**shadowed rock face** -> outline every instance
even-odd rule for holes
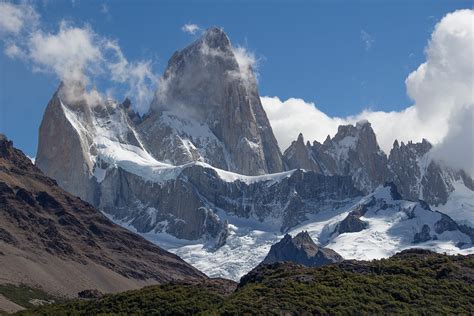
[[[474,190],[473,180],[462,170],[455,170],[430,159],[429,152],[432,146],[428,141],[424,140],[420,143],[399,143],[395,141],[389,156],[381,151],[377,143],[375,134],[369,122],[360,122],[355,125],[340,126],[336,135],[332,138],[328,137],[323,144],[316,141],[311,145],[304,145],[302,134],[285,152],[284,161],[289,168],[300,168],[328,175],[350,175],[358,189],[367,194],[373,191],[377,186],[382,185],[386,182],[394,182],[402,198],[415,201],[421,199],[432,205],[444,204],[454,189],[454,183],[460,181],[470,190]]]
[[[276,244],[272,245],[271,249],[266,257],[262,262],[262,264],[272,264],[278,262],[284,262],[289,261],[307,266],[314,267],[341,261],[344,259],[341,256],[331,249],[320,247],[315,244],[307,232],[301,232],[292,238],[290,234],[286,234],[282,240]]]
[[[216,167],[246,175],[256,175],[284,171],[279,148],[266,115],[263,109],[257,89],[256,80],[250,65],[241,62],[235,53],[227,36],[221,29],[213,27],[206,31],[202,37],[184,49],[175,53],[169,62],[150,112],[141,125],[140,129],[151,153],[160,161],[169,161],[174,164],[181,164],[197,160],[206,162]]]
[[[268,217],[278,221],[279,229],[283,232],[307,219],[306,215],[327,208],[336,208],[346,204],[346,199],[354,198],[362,194],[353,185],[349,177],[317,175],[311,172],[296,171],[277,181],[260,181],[253,183],[246,183],[239,181],[227,182],[220,178],[214,169],[196,165],[192,165],[182,170],[176,179],[159,184],[152,184],[141,178],[122,169],[112,169],[101,184],[101,194],[100,207],[117,219],[127,222],[141,233],[165,231],[175,236],[186,239],[211,238],[221,238],[226,235],[226,224],[216,214],[215,209],[225,210],[227,214],[244,218],[255,218],[263,223]],[[137,205],[137,201],[143,201],[143,206]]]
[[[13,280],[38,284],[49,290],[65,291],[69,295],[67,288],[79,290],[83,286],[94,287],[106,291],[124,290],[137,287],[143,282],[158,283],[173,280],[198,280],[205,279],[204,275],[176,256],[152,244],[141,237],[113,223],[89,204],[61,189],[54,180],[46,176],[20,151],[14,148],[12,142],[8,141],[4,136],[0,136],[0,241],[0,263],[2,267],[0,274],[1,280]],[[22,269],[21,276],[9,275],[17,266]],[[51,273],[52,281],[43,283],[42,277]],[[61,275],[70,269],[75,270],[74,276]],[[81,265],[87,272],[81,274]],[[41,265],[49,262],[49,268]]]

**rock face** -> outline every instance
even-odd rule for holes
[[[172,280],[204,280],[205,276],[178,257],[152,244],[141,237],[119,226],[114,224],[89,204],[61,189],[54,180],[46,176],[20,151],[14,148],[12,143],[0,134],[0,266],[0,277],[3,282],[22,283],[41,287],[48,291],[74,297],[80,291],[92,288],[105,292],[121,291],[155,283],[160,283]]]
[[[91,180],[93,162],[89,157],[89,146],[92,140],[85,138],[81,138],[81,136],[71,123],[61,105],[60,97],[63,93],[64,86],[63,83],[48,104],[40,128],[39,133],[37,158],[35,163],[43,172],[57,181],[66,191],[71,192],[87,201],[94,201],[95,189]],[[90,108],[84,103],[78,103],[77,108],[85,112]]]
[[[317,246],[313,241],[307,232],[301,232],[292,238],[290,234],[286,234],[282,240],[276,244],[272,245],[271,249],[266,257],[261,264],[272,264],[278,262],[285,262],[289,261],[311,267],[315,267],[323,265],[343,261],[342,257],[334,251],[330,249]]]
[[[270,219],[278,230],[285,231],[307,219],[307,214],[317,212],[321,208],[337,207],[362,194],[353,185],[350,177],[319,175],[311,172],[293,171],[260,176],[245,176],[225,171],[200,162],[196,162],[175,166],[157,161],[147,150],[150,146],[144,140],[135,122],[141,122],[141,118],[134,113],[127,101],[120,105],[109,100],[91,107],[84,102],[66,104],[61,92],[62,85],[48,105],[41,127],[37,164],[45,173],[54,176],[59,185],[111,215],[115,220],[126,222],[140,233],[154,233],[165,232],[181,239],[195,240],[202,238],[215,241],[216,246],[224,244],[227,233],[227,223],[218,216],[218,210],[222,210],[229,214],[246,218],[254,218],[262,222]],[[56,142],[56,135],[63,135],[60,142]]]
[[[412,143],[404,144],[402,141],[400,146],[397,140],[395,141],[388,160],[391,180],[395,183],[400,193],[404,198],[414,200],[421,199],[426,201],[431,205],[437,205],[446,203],[450,194],[454,189],[454,183],[461,181],[468,190],[474,191],[474,187],[472,179],[462,170],[455,170],[445,166],[436,161],[432,160],[429,155],[432,145],[425,139],[420,143]]]
[[[393,182],[397,187],[399,192],[405,199],[414,200],[423,199],[431,205],[445,204],[454,188],[454,183],[461,182],[470,190],[474,191],[473,181],[464,171],[451,169],[431,159],[429,153],[432,146],[428,141],[424,140],[420,143],[399,144],[396,140],[389,156],[382,152],[377,143],[375,134],[369,122],[360,122],[355,125],[340,126],[336,135],[331,140],[329,136],[323,144],[316,141],[311,145],[304,145],[302,134],[285,152],[284,160],[289,168],[300,168],[328,175],[350,175],[358,189],[367,194],[373,191],[377,186],[382,185],[386,182]]]
[[[149,150],[158,161],[166,161],[176,165],[195,161],[203,161],[218,168],[246,175],[256,175],[283,171],[282,157],[271,127],[262,106],[257,89],[256,80],[251,67],[232,46],[226,34],[220,28],[212,27],[206,31],[202,37],[183,50],[176,52],[171,58],[154,101],[140,128]]]
[[[100,176],[100,168],[105,168],[97,157],[97,145],[101,138],[105,138],[126,146],[131,145],[142,149],[142,144],[133,128],[130,105],[128,100],[121,105],[109,100],[93,105],[87,104],[85,99],[67,103],[67,90],[71,88],[62,83],[48,104],[40,127],[37,157],[35,163],[45,174],[55,179],[62,188],[93,204],[98,204],[99,198],[96,179]]]
[[[301,134],[296,142],[291,145],[284,155],[284,160],[290,168],[301,168],[315,171],[315,172],[328,175],[344,175],[352,177],[357,188],[366,193],[373,191],[377,186],[385,181],[388,173],[386,156],[380,149],[377,143],[375,134],[368,122],[359,122],[356,126],[348,125],[339,127],[337,134],[331,139],[329,136],[323,144],[315,141],[312,146],[308,144],[302,148],[303,138]]]
[[[313,155],[311,146],[309,142],[305,145],[303,135],[300,133],[296,141],[293,141],[289,148],[285,151],[283,155],[286,166],[289,170],[296,169],[300,169],[311,170],[321,174],[325,174]]]

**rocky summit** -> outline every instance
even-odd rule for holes
[[[268,254],[262,262],[262,264],[271,264],[279,262],[292,262],[310,267],[316,267],[331,263],[339,262],[343,260],[342,256],[330,249],[317,246],[306,231],[304,231],[299,233],[294,237],[288,234],[285,235],[281,241],[273,245],[272,246]]]
[[[415,200],[422,199],[434,206],[446,204],[456,185],[465,187],[467,190],[474,191],[473,179],[464,171],[453,169],[430,157],[431,144],[425,139],[420,143],[407,143],[395,141],[393,147],[388,156],[381,150],[377,142],[375,134],[369,122],[364,121],[353,125],[340,126],[334,138],[328,137],[322,144],[314,140],[312,145],[308,142],[304,144],[304,137],[301,133],[284,153],[284,160],[290,168],[300,168],[328,175],[350,175],[358,189],[367,194],[371,192],[378,186],[388,181],[396,184],[400,193],[405,199]]]
[[[175,53],[170,60],[150,111],[139,128],[150,152],[157,160],[169,162],[176,165],[194,161],[202,161],[218,168],[246,175],[257,175],[283,171],[281,153],[260,100],[255,77],[251,66],[245,63],[232,46],[230,40],[222,30],[216,27],[210,27],[202,37],[184,49]]]

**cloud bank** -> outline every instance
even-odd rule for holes
[[[9,3],[0,3],[0,32],[4,46],[4,52],[8,57],[21,59],[31,66],[34,71],[49,73],[55,74],[67,87],[67,96],[73,101],[84,98],[91,106],[101,101],[102,97],[95,89],[89,89],[95,79],[116,86],[121,86],[123,93],[131,98],[135,106],[140,112],[144,112],[150,104],[157,83],[157,79],[152,70],[152,62],[148,60],[132,62],[128,61],[122,51],[117,41],[112,40],[98,34],[88,25],[79,27],[63,21],[60,22],[58,30],[54,32],[47,32],[42,29],[39,15],[35,10],[33,6],[25,4],[17,5]]]
[[[286,149],[301,131],[308,140],[324,141],[327,135],[334,136],[339,124],[353,124],[358,121],[365,119],[371,122],[380,145],[385,152],[389,152],[395,139],[402,141],[421,141],[424,137],[434,144],[432,157],[456,168],[461,168],[474,175],[474,137],[473,127],[474,105],[474,29],[474,10],[459,10],[447,15],[436,25],[426,48],[426,62],[421,65],[406,78],[407,92],[414,104],[399,112],[387,112],[366,110],[356,115],[342,118],[329,116],[319,110],[314,104],[294,97],[282,102],[278,97],[262,97],[262,102],[271,123],[274,132],[282,150]]]

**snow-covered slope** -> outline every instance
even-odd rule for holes
[[[375,192],[362,198],[354,198],[342,207],[321,209],[318,213],[312,214],[308,220],[288,231],[292,236],[306,230],[317,244],[334,250],[346,259],[368,260],[390,256],[404,249],[415,247],[429,249],[440,252],[468,254],[474,253],[474,230],[459,225],[447,216],[430,209],[426,203],[399,200],[391,185],[377,188]],[[261,262],[267,254],[271,246],[283,238],[284,234],[279,231],[277,227],[269,223],[222,214],[229,223],[229,233],[226,244],[216,250],[203,241],[191,242],[175,238],[166,234],[143,234],[144,237],[176,254],[211,277],[223,277],[237,280]],[[338,228],[350,214],[359,213],[358,219],[365,223],[365,228],[359,231],[338,232]]]

